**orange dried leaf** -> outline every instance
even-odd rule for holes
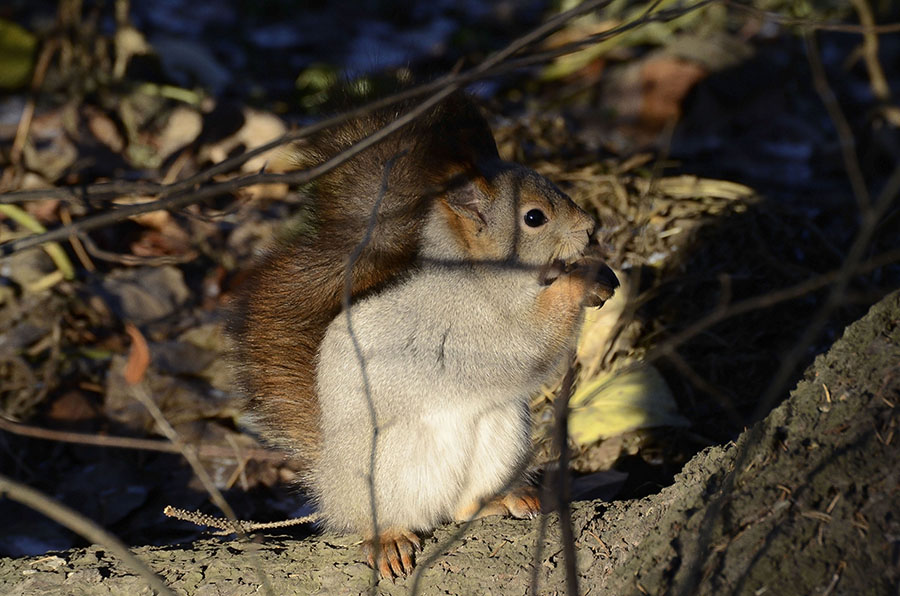
[[[143,379],[150,362],[150,358],[149,349],[145,339],[139,330],[132,323],[126,323],[126,331],[131,338],[132,342],[124,373],[124,377],[127,383],[131,385],[135,385]]]
[[[680,117],[684,99],[695,84],[706,77],[709,73],[703,65],[676,57],[660,56],[645,61],[641,69],[642,87],[642,100],[640,112],[641,121],[647,126],[663,129],[671,120]]]

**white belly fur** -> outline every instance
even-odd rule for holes
[[[490,306],[479,309],[464,299],[450,299],[439,304],[417,304],[400,290],[363,301],[352,308],[352,334],[344,312],[330,325],[321,347],[317,382],[321,409],[322,455],[311,473],[311,487],[327,525],[335,529],[362,532],[371,531],[373,487],[378,526],[425,531],[451,518],[460,508],[493,496],[514,480],[514,474],[526,464],[531,445],[528,400],[544,380],[535,377],[536,366],[545,364],[546,355],[535,347],[533,355],[527,349],[510,352],[507,345],[527,345],[528,326],[498,325],[510,337],[485,337],[480,328],[485,317],[493,316]],[[372,407],[377,415],[377,435],[372,430]]]

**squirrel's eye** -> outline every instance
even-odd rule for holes
[[[548,219],[542,210],[538,209],[532,209],[524,214],[524,223],[530,227],[539,227],[546,223]]]

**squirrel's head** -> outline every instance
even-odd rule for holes
[[[583,254],[595,225],[594,220],[550,181],[528,168],[504,162],[497,162],[497,167],[489,173],[460,173],[452,179],[432,210],[426,232],[426,257],[530,267],[538,271],[557,261],[569,263]]]

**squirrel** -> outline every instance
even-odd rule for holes
[[[602,305],[619,283],[589,248],[595,221],[550,181],[530,169],[500,159],[490,128],[470,98],[456,92],[410,125],[316,180],[311,189],[313,230],[281,242],[264,255],[247,282],[227,327],[236,347],[238,381],[248,397],[246,408],[268,442],[291,451],[305,466],[302,482],[311,492],[326,528],[362,534],[368,562],[387,579],[411,573],[421,534],[443,522],[495,514],[532,517],[541,511],[537,493],[522,482],[531,447],[529,400],[567,364],[582,319],[583,305]],[[407,103],[351,120],[292,148],[297,168],[315,166],[384,126],[411,106]],[[349,288],[349,308],[344,308],[345,288]]]

